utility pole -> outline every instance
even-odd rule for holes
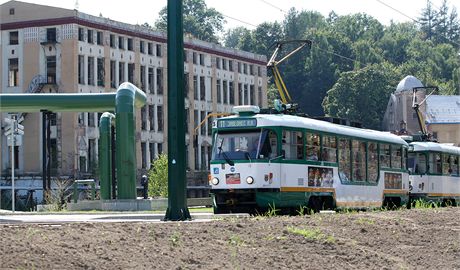
[[[184,85],[183,38],[183,0],[168,0],[167,9],[167,57],[168,79],[168,180],[168,206],[164,220],[168,220],[181,221],[191,219],[189,211],[187,207],[186,190],[186,165],[185,148],[185,130],[184,126],[185,118]]]

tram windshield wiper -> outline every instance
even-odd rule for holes
[[[231,166],[234,166],[234,162],[230,159],[222,148],[223,140],[221,144],[218,148],[219,150],[219,151],[218,155],[222,155],[227,163]]]

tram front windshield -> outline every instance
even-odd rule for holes
[[[215,136],[212,156],[212,160],[241,160],[264,159],[270,158],[273,154],[272,148],[270,142],[270,137],[276,136],[272,131],[264,130],[254,130],[242,132],[233,132],[217,133]]]

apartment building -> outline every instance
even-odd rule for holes
[[[152,162],[159,153],[167,152],[167,69],[166,34],[137,25],[132,25],[82,13],[78,11],[14,1],[10,1],[0,5],[1,93],[95,93],[114,92],[121,82],[129,81],[145,92],[148,98],[147,105],[137,112],[136,137],[138,173],[143,173],[150,168]],[[185,100],[187,165],[191,172],[207,168],[210,156],[212,118],[195,130],[208,114],[215,112],[230,112],[234,105],[248,104],[267,106],[267,84],[266,57],[205,42],[189,37],[184,37]],[[48,154],[54,175],[79,177],[94,174],[97,168],[98,138],[98,121],[101,113],[88,113],[50,112],[51,147]],[[42,113],[29,113],[19,115],[25,130],[22,145],[15,148],[16,170],[19,175],[41,175],[43,158],[42,135]],[[6,175],[11,163],[6,137],[2,134],[0,162],[2,175]],[[198,144],[193,144],[194,134],[198,135]],[[8,117],[4,112],[1,118]]]

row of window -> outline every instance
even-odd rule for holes
[[[406,152],[402,146],[390,144],[373,142],[362,140],[339,137],[310,132],[296,131],[290,131],[284,130],[282,138],[282,153],[284,159],[291,160],[323,161],[334,163],[338,163],[339,169],[339,175],[342,181],[370,182],[375,183],[378,179],[379,168],[405,169],[406,165]]]
[[[411,173],[418,174],[424,174],[428,173],[442,175],[447,175],[460,176],[460,171],[459,161],[460,157],[457,155],[445,153],[437,152],[430,152],[428,153],[410,153],[408,160],[408,166]]]
[[[144,169],[148,169],[147,166],[149,164],[151,165],[153,162],[158,156],[159,155],[163,153],[163,144],[161,143],[147,142],[141,142],[141,156],[142,158],[141,163],[141,167]],[[149,162],[147,162],[147,156],[149,157]],[[147,149],[149,154],[147,155]]]
[[[157,124],[156,132],[162,132],[164,129],[164,118],[163,116],[164,114],[162,105],[154,106],[156,105],[146,105],[141,108],[141,129],[143,130],[147,130],[154,131],[155,129],[155,121]],[[155,106],[156,108],[156,114],[155,111]]]

